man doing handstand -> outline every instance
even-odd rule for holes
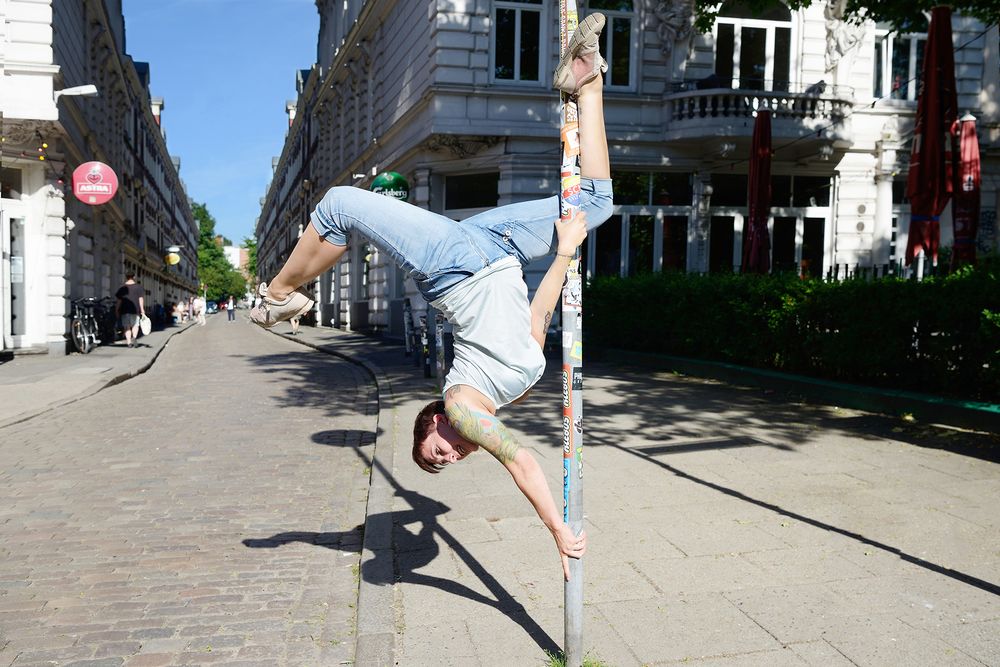
[[[559,220],[559,197],[502,206],[459,222],[385,196],[350,187],[332,187],[313,211],[309,225],[278,275],[267,285],[260,285],[261,302],[250,313],[251,320],[266,328],[301,315],[311,308],[314,301],[296,289],[331,268],[346,252],[349,232],[357,232],[371,240],[410,273],[424,297],[453,324],[455,361],[446,378],[443,400],[433,401],[418,414],[414,427],[413,460],[432,474],[482,448],[492,454],[508,471],[554,537],[567,579],[569,575],[568,558],[582,558],[586,549],[586,534],[575,535],[562,520],[540,466],[528,450],[522,448],[496,415],[498,409],[522,398],[543,374],[545,337],[570,260],[588,233],[612,215],[612,187],[603,113],[603,83],[600,75],[607,67],[598,50],[598,37],[604,25],[604,15],[594,13],[581,22],[554,74],[555,87],[577,97],[581,162],[581,205],[575,217],[564,223]],[[556,255],[529,305],[521,267],[552,253]]]

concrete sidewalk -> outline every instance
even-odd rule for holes
[[[773,394],[643,369],[590,364],[586,368],[586,515],[590,546],[585,562],[585,650],[608,665],[997,665],[1000,655],[1000,465],[953,451],[990,452],[989,436],[925,426],[842,409],[788,403]],[[437,396],[434,387],[397,347],[337,331],[305,328],[294,340],[349,357],[366,366],[378,382],[380,407],[359,591],[357,665],[540,665],[562,645],[562,574],[552,539],[503,470],[489,455],[475,456],[432,477],[410,461],[411,420],[420,407]],[[538,457],[557,496],[561,483],[561,412],[557,362],[550,362],[547,374],[526,403],[500,414]]]
[[[65,356],[45,355],[29,355],[19,356],[0,364],[0,428],[16,423],[87,396],[143,372],[149,368],[172,337],[194,324],[190,322],[151,332],[148,336],[141,336],[136,348],[128,348],[123,339],[111,345],[101,345],[88,354],[73,353]]]

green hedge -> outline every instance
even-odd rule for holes
[[[620,348],[729,362],[842,381],[994,402],[1000,401],[1000,263],[994,262],[918,282],[893,278],[870,281],[855,279],[839,282],[799,279],[793,276],[766,276],[727,274],[700,275],[671,272],[648,274],[627,278],[596,278],[585,290],[585,331],[588,346]]]

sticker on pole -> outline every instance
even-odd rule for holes
[[[119,185],[117,175],[111,167],[98,161],[90,161],[82,164],[75,169],[72,176],[73,192],[77,199],[88,205],[98,205],[103,204],[111,200],[117,191]]]

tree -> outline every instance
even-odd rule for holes
[[[253,237],[245,237],[241,246],[247,250],[248,258],[246,270],[252,282],[257,278],[257,240]]]
[[[239,297],[246,292],[246,282],[240,272],[229,263],[222,248],[215,242],[215,220],[204,204],[194,203],[192,207],[193,214],[199,225],[198,266],[198,279],[205,286],[206,298],[210,300],[220,300],[229,295]]]
[[[868,0],[846,0],[843,12],[844,20],[853,23],[860,23],[866,20],[887,23],[900,32],[922,32],[926,30],[926,20],[922,12],[929,12],[932,7],[942,4],[941,0],[883,0],[879,3]],[[953,13],[977,18],[988,26],[1000,22],[1000,0],[958,0],[950,3]],[[713,0],[695,0],[695,27],[702,32],[711,32],[721,5]],[[740,4],[749,8],[754,15],[773,5],[776,0],[739,0]],[[785,5],[794,10],[810,6],[814,0],[783,0]],[[828,3],[836,3],[838,0],[821,0]]]

